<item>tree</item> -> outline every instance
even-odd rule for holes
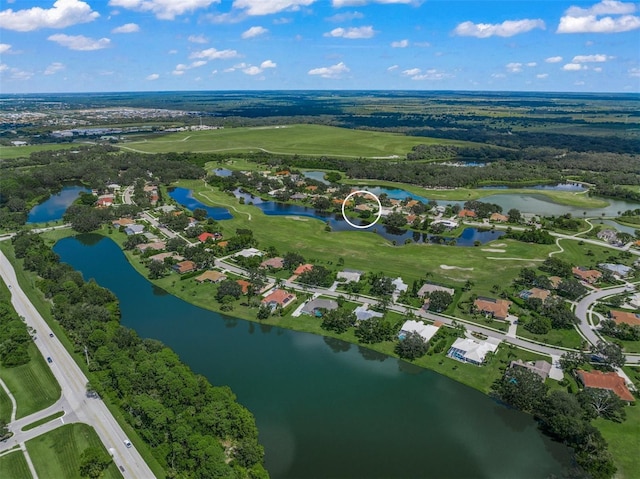
[[[616,344],[603,341],[599,341],[596,345],[592,347],[591,351],[594,356],[598,357],[604,366],[609,369],[613,369],[621,367],[625,364],[626,360],[625,356],[621,347]]]
[[[625,407],[624,403],[616,394],[609,390],[603,389],[585,388],[577,394],[579,402],[592,420],[598,417],[602,417],[617,422],[623,422],[626,416]]]
[[[242,289],[241,285],[234,280],[226,279],[219,284],[216,296],[217,301],[223,301],[226,297],[230,297],[235,299],[239,299],[242,294]]]
[[[163,262],[157,261],[152,261],[149,265],[149,279],[158,279],[163,277],[167,269],[167,265]]]
[[[330,200],[328,198],[321,196],[319,196],[314,200],[313,204],[314,208],[315,208],[320,211],[326,211],[330,209],[332,205]]]
[[[401,213],[393,212],[386,217],[384,221],[385,225],[391,228],[399,229],[404,228],[407,224],[407,220],[405,216]]]
[[[498,383],[495,391],[503,401],[525,412],[536,412],[545,399],[548,388],[544,383],[539,375],[525,368],[518,367],[508,368],[503,377]]]
[[[89,447],[84,450],[80,456],[80,460],[79,471],[81,476],[85,476],[91,478],[97,478],[101,477],[103,472],[112,461],[112,458],[105,453],[101,448],[95,447]]]
[[[296,267],[305,262],[305,260],[303,256],[297,253],[293,252],[287,252],[283,257],[283,264],[285,269],[294,270]]]
[[[522,217],[521,213],[518,209],[514,208],[512,208],[507,212],[508,220],[509,222],[514,223],[520,223],[522,219]]]
[[[198,221],[202,221],[206,219],[207,217],[207,212],[205,209],[201,208],[195,208],[193,211],[193,217]]]
[[[257,319],[262,320],[268,319],[271,313],[271,309],[267,306],[265,305],[261,305],[257,313]]]
[[[393,328],[388,322],[381,318],[377,317],[373,317],[371,318],[360,322],[355,332],[356,337],[363,343],[368,344],[372,344],[392,340],[393,338]]]
[[[315,265],[309,270],[304,272],[298,277],[298,281],[301,283],[314,286],[329,286],[332,282],[332,276],[330,271],[322,266]]]
[[[321,328],[341,334],[347,331],[351,327],[355,325],[356,319],[355,314],[339,307],[338,309],[328,311],[322,316],[323,320],[321,324]]]
[[[577,369],[587,362],[586,356],[581,352],[573,351],[569,351],[562,355],[559,361],[560,365],[564,372],[570,373],[576,369]]]
[[[416,332],[411,332],[405,336],[405,338],[399,341],[394,350],[401,358],[412,361],[425,355],[428,349],[428,343]]]
[[[329,172],[324,175],[324,178],[331,183],[336,183],[342,179],[342,175],[340,173],[332,171],[333,172]]]
[[[436,290],[429,294],[429,305],[428,309],[431,311],[442,312],[451,304],[453,300],[453,296],[449,293],[445,291],[440,291]]]

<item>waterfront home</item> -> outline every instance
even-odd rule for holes
[[[170,258],[171,258],[177,261],[183,261],[184,259],[183,257],[179,255],[174,252],[162,252],[164,253],[160,253],[150,256],[149,258],[151,261],[164,262],[165,259]]]
[[[298,200],[303,200],[307,198],[307,195],[303,193],[296,193],[292,195],[291,194],[290,199],[295,201]]]
[[[262,299],[261,303],[271,308],[272,310],[279,306],[283,308],[293,303],[296,299],[296,295],[287,291],[281,289],[277,289],[272,292]]]
[[[624,379],[614,372],[590,371],[576,370],[576,377],[585,388],[604,389],[612,392],[625,402],[633,402],[636,400],[629,390]]]
[[[251,285],[252,284],[248,281],[244,280],[236,280],[236,283],[240,285],[242,289],[242,294],[245,295],[247,294]]]
[[[97,200],[96,205],[97,207],[101,207],[103,208],[112,206],[114,202],[114,198],[109,196],[105,196],[107,197],[102,197]]]
[[[611,310],[609,314],[611,319],[618,325],[623,324],[627,324],[631,326],[640,326],[640,315],[636,313],[628,311]]]
[[[511,361],[509,368],[522,368],[527,369],[537,374],[545,381],[549,375],[552,365],[547,361],[543,360],[531,361],[525,362],[520,359],[516,361]]]
[[[166,245],[167,244],[163,241],[156,241],[158,242],[153,242],[141,244],[137,245],[136,247],[140,252],[144,252],[148,250],[161,251],[165,249]]]
[[[119,219],[112,221],[112,226],[115,228],[125,227],[131,225],[135,224],[135,221],[129,218],[119,218]]]
[[[307,302],[301,310],[301,313],[307,314],[318,317],[322,315],[322,310],[334,310],[338,308],[338,304],[336,301],[329,299],[321,299],[317,298]]]
[[[603,230],[598,232],[596,236],[599,240],[605,241],[609,243],[618,243],[619,241],[617,235],[617,231],[610,229],[605,229]]]
[[[466,209],[459,210],[458,217],[463,218],[475,218],[478,216],[477,215],[474,211]]]
[[[136,224],[132,224],[128,226],[126,226],[124,231],[127,235],[131,235],[140,234],[144,232],[144,225]]]
[[[509,218],[507,216],[496,212],[491,215],[489,219],[491,220],[489,221],[500,222],[507,222]]]
[[[195,278],[194,278],[198,283],[202,283],[206,281],[210,282],[214,284],[218,283],[228,278],[227,276],[218,271],[208,270],[203,273]]]
[[[455,292],[455,289],[445,287],[430,283],[426,283],[418,290],[417,295],[419,297],[423,297],[431,293],[436,291],[440,291],[445,292],[453,296]]]
[[[601,263],[597,266],[606,270],[612,272],[611,273],[620,277],[625,277],[629,275],[632,271],[631,267],[620,264]]]
[[[572,272],[575,277],[580,280],[592,284],[598,281],[602,277],[602,273],[600,271],[588,269],[583,267],[573,267]]]
[[[284,266],[284,261],[282,257],[274,257],[263,261],[260,265],[261,268],[282,269]]]
[[[179,262],[172,266],[172,269],[177,272],[177,273],[182,274],[194,271],[198,268],[195,262],[189,260],[185,260],[180,262]]]
[[[519,297],[523,299],[530,299],[535,298],[540,299],[544,303],[549,296],[550,295],[550,291],[546,289],[543,289],[535,287],[528,290],[524,290],[520,292]]]
[[[313,265],[311,264],[302,264],[297,267],[294,271],[294,275],[298,275],[298,276],[304,273],[313,269]]]
[[[203,243],[210,239],[213,241],[215,237],[214,236],[212,233],[207,232],[203,232],[197,237],[200,242]]]
[[[483,341],[473,338],[458,338],[452,345],[447,354],[448,357],[459,361],[466,362],[477,365],[481,365],[489,352],[494,353],[497,349],[501,341],[493,337]]]
[[[384,315],[378,312],[369,310],[367,305],[365,304],[357,307],[354,312],[358,321],[365,321],[370,319],[374,317],[382,318]]]
[[[436,220],[431,223],[431,225],[440,224],[444,226],[449,229],[453,229],[458,227],[459,223],[455,221],[451,220]]]
[[[494,318],[500,320],[505,320],[509,313],[509,309],[512,303],[508,300],[483,297],[478,297],[474,302],[474,308],[481,313],[490,315]]]
[[[349,269],[346,269],[337,273],[337,279],[343,279],[346,283],[353,282],[359,282],[361,277],[364,273],[361,271]]]
[[[404,339],[408,334],[413,332],[417,333],[427,342],[436,334],[440,327],[442,323],[436,324],[425,324],[421,321],[407,320],[402,326],[398,335],[398,339]]]

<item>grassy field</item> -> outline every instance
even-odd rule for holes
[[[0,477],[10,479],[31,479],[32,476],[23,453],[20,449],[19,449],[14,452],[0,456]]]
[[[27,425],[22,428],[22,431],[27,431],[34,428],[47,423],[57,418],[64,416],[64,411],[60,411]]]
[[[61,144],[59,143],[51,143],[47,144],[30,145],[19,147],[10,147],[0,146],[0,160],[4,159],[8,159],[28,157],[33,152],[58,150],[67,149],[77,149],[83,144],[79,143],[72,143],[74,144],[66,143]]]
[[[80,456],[84,450],[90,447],[97,447],[102,449],[108,454],[93,428],[84,424],[68,424],[28,441],[26,445],[39,478],[44,479],[50,478],[55,479],[63,478],[68,479],[81,479],[79,472]],[[111,463],[101,477],[108,479],[116,479],[122,477],[115,463]]]
[[[638,452],[640,449],[640,435],[639,431],[640,419],[640,407],[637,403],[633,406],[627,406],[625,409],[627,416],[626,421],[622,423],[617,423],[599,418],[593,423],[601,432],[609,445],[609,450],[613,456],[618,469],[615,479],[632,479],[640,477],[640,456]]]
[[[404,158],[411,150],[413,146],[420,144],[435,144],[474,145],[474,143],[424,137],[412,137],[399,134],[349,129],[318,125],[285,125],[279,126],[244,128],[235,128],[215,130],[172,133],[155,138],[129,142],[116,145],[125,150],[149,153],[172,152],[248,152],[263,151],[277,154],[346,157],[399,157]]]
[[[12,408],[12,404],[9,397],[6,393],[3,388],[0,387],[0,421],[7,423],[9,423],[11,419]]]

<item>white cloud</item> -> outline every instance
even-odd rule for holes
[[[525,65],[528,67],[536,67],[537,65],[537,63],[535,62],[529,62]]]
[[[516,62],[510,62],[512,63],[508,63],[505,67],[510,73],[517,73],[522,72],[522,63]]]
[[[399,66],[397,65],[393,65],[389,67],[388,66],[387,71],[393,71],[399,68]]]
[[[328,67],[315,68],[308,71],[308,75],[318,75],[324,78],[336,79],[341,77],[342,74],[350,71],[348,67],[342,62]]]
[[[37,30],[41,28],[63,28],[74,25],[93,21],[100,16],[99,13],[92,11],[90,6],[86,2],[78,0],[57,0],[50,9],[45,9],[38,7],[16,11],[9,9],[0,12],[0,28],[11,30],[24,32]]]
[[[364,27],[336,28],[331,31],[324,34],[325,37],[330,37],[352,39],[362,39],[374,37],[375,33],[372,26],[362,26]]]
[[[203,58],[209,60],[222,59],[226,59],[235,58],[239,56],[238,52],[235,50],[225,49],[227,50],[218,50],[215,48],[210,48],[205,50],[194,52],[190,55],[190,58]]]
[[[47,67],[44,72],[44,75],[52,75],[64,69],[65,65],[63,63],[57,62],[53,62],[55,63],[52,63],[48,66]]]
[[[546,73],[542,73],[544,74],[538,74],[537,73],[536,78],[540,79],[544,79],[548,78],[548,74]]]
[[[572,63],[598,62],[605,62],[609,60],[613,59],[613,57],[602,54],[596,54],[592,55],[582,55],[574,56]]]
[[[360,6],[365,5],[369,3],[388,4],[410,4],[419,5],[423,0],[332,0],[332,4],[334,8],[339,8],[347,6]]]
[[[568,71],[577,71],[582,70],[587,68],[587,67],[581,64],[577,63],[568,63],[563,66],[563,70]]]
[[[352,12],[347,12],[336,14],[330,17],[326,18],[327,21],[339,23],[351,21],[357,19],[361,19],[365,16],[360,12],[354,11]]]
[[[160,76],[159,74],[155,73],[149,75],[144,79],[151,81],[157,80]]]
[[[233,7],[237,9],[244,9],[247,15],[254,16],[258,16],[272,14],[284,11],[296,11],[300,9],[300,7],[308,6],[314,3],[317,0],[234,0]]]
[[[402,71],[402,74],[408,76],[412,76],[420,74],[421,70],[420,68],[411,68],[413,69],[409,69]]]
[[[604,70],[603,69],[602,67],[596,67],[592,68],[592,70],[598,73],[600,73]]]
[[[558,63],[562,61],[564,57],[560,56],[552,56],[554,57],[549,57],[545,59],[545,62],[550,63]]]
[[[72,50],[83,51],[92,51],[107,48],[110,44],[110,39],[107,38],[95,39],[81,35],[54,34],[48,37],[48,40],[53,41]]]
[[[255,26],[251,27],[242,33],[241,38],[246,39],[253,38],[264,34],[268,32],[268,29],[265,28],[261,26]]]
[[[212,3],[220,3],[220,0],[109,0],[109,6],[116,7],[120,7],[131,10],[145,12],[151,12],[159,19],[168,20],[172,20],[177,16],[200,9],[208,8]]]
[[[4,43],[0,43],[0,54],[8,53],[11,49],[11,45],[9,44]]]
[[[486,24],[482,23],[476,24],[470,21],[462,22],[454,29],[453,33],[460,36],[471,36],[479,38],[487,38],[492,36],[509,37],[519,34],[528,32],[534,29],[545,29],[545,24],[543,20],[539,19],[522,19],[524,20],[505,21],[500,24]]]
[[[245,74],[253,76],[258,74],[262,73],[263,70],[260,68],[256,66],[250,66],[242,70]]]
[[[628,73],[631,78],[632,77],[640,78],[640,68],[632,68],[628,70]]]
[[[640,28],[640,16],[632,15],[636,10],[636,5],[633,3],[627,3],[614,0],[604,0],[588,8],[584,8],[573,6],[566,10],[564,16],[562,16],[556,32],[559,33],[615,33],[624,32]]]
[[[6,64],[2,63],[1,65],[0,63],[0,73],[2,73],[8,70],[9,70],[9,66]]]
[[[120,33],[132,33],[139,32],[140,30],[139,26],[137,24],[133,23],[128,23],[116,28],[115,28],[110,32],[115,34]]]
[[[402,71],[402,74],[409,77],[413,80],[419,81],[422,80],[440,80],[453,77],[452,75],[435,69],[430,69],[423,72],[420,68],[413,68]]]
[[[406,39],[402,39],[404,40],[396,41],[395,41],[391,43],[391,47],[396,48],[405,48],[409,46],[409,41]]]
[[[187,39],[188,41],[192,43],[203,44],[208,43],[208,39],[203,35],[202,34],[200,35],[190,35]]]
[[[266,60],[261,63],[260,68],[264,69],[269,68],[276,68],[277,66],[277,64],[271,60]]]
[[[203,60],[198,61],[192,62],[192,64],[188,67],[191,68],[196,68],[205,65],[207,62]]]

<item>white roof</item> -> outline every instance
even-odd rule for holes
[[[406,333],[415,332],[419,334],[425,341],[428,341],[435,335],[439,328],[439,326],[435,326],[430,324],[426,325],[421,321],[408,320],[401,326],[401,331]]]
[[[382,317],[385,316],[381,313],[375,312],[376,311],[371,311],[367,309],[367,305],[362,305],[357,307],[354,311],[358,320],[367,320],[373,317]]]
[[[399,277],[392,281],[392,283],[397,291],[407,291],[408,287],[408,285],[404,283],[401,277]]]
[[[468,338],[458,338],[450,347],[460,350],[464,352],[464,357],[468,360],[479,363],[483,362],[485,357],[488,352],[495,352],[500,342],[489,338],[488,340],[484,341]]]
[[[255,248],[247,248],[249,249],[244,249],[236,254],[235,256],[242,256],[247,258],[249,257],[258,256],[262,256],[263,253],[259,250]]]

